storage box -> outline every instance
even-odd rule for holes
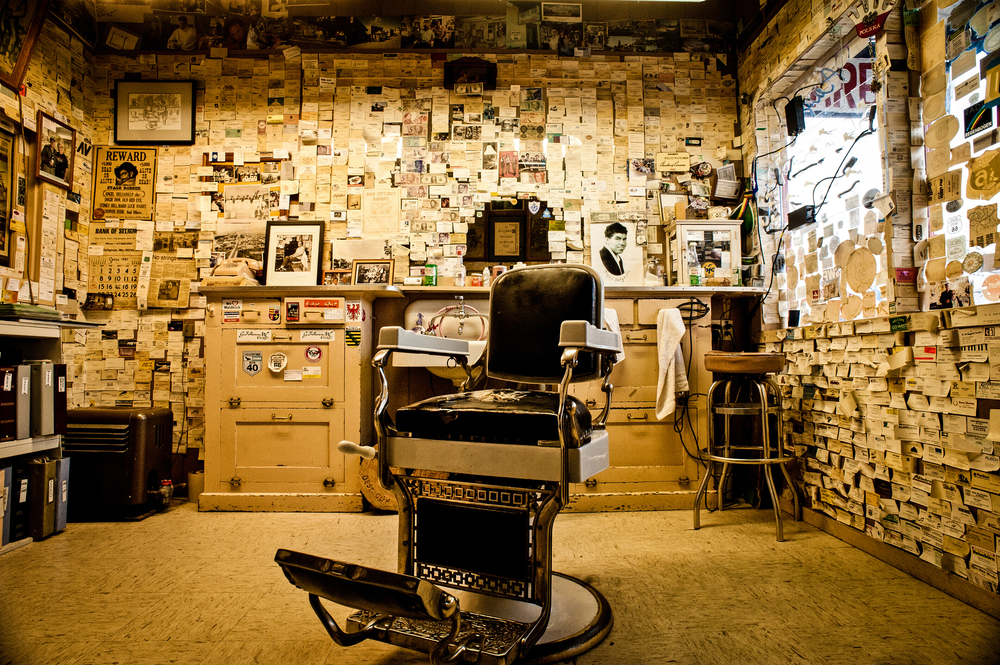
[[[665,228],[669,256],[667,265],[668,285],[691,286],[741,286],[741,220],[707,220],[674,220],[668,223]]]

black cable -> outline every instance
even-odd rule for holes
[[[858,135],[845,153],[835,172],[840,173],[848,157],[855,146],[862,138],[875,133],[874,124],[876,110],[876,106],[872,106],[869,112],[869,127]],[[826,202],[834,181],[831,180],[825,193],[823,200],[818,207],[814,207],[814,217],[818,218],[818,214]]]
[[[23,101],[23,95],[17,91],[21,129],[20,133],[21,141],[22,166],[23,166],[22,174],[25,184],[25,208],[23,221],[25,242],[25,251],[23,276],[27,281],[29,297],[29,304],[36,305],[31,277],[30,239],[28,227],[29,218],[27,207],[27,179],[28,169],[27,142],[25,136]],[[16,203],[17,197],[17,191],[10,193]],[[39,277],[41,284],[41,260],[40,258]],[[41,127],[36,127],[36,132],[41,132]],[[19,182],[15,185],[19,192]],[[15,207],[12,203],[11,210]]]

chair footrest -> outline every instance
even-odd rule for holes
[[[391,467],[408,468],[530,480],[558,481],[560,475],[561,449],[557,446],[536,446],[475,442],[438,440],[403,437],[389,437],[387,444],[387,461]],[[582,482],[610,467],[608,433],[604,430],[595,430],[589,443],[568,450],[569,464],[569,482]]]
[[[476,662],[478,657],[480,665],[509,665],[517,659],[519,642],[531,627],[531,624],[462,611],[462,629],[457,637],[459,641],[475,632],[483,636],[482,645],[472,642],[462,656],[462,662]],[[429,654],[439,642],[450,633],[451,621],[434,621],[396,617],[388,628],[378,630],[371,639]],[[347,631],[358,630],[379,615],[369,611],[361,610],[350,615],[347,620]]]

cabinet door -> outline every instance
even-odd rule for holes
[[[654,408],[612,409],[607,426],[610,449],[610,468],[595,476],[598,483],[593,492],[692,491],[697,488],[700,468],[696,461],[687,456],[673,427],[672,416],[663,421],[657,421]],[[690,451],[695,452],[694,438],[688,429],[684,430],[684,441]],[[699,411],[691,408],[691,420],[697,427]]]
[[[291,330],[273,330],[269,341],[237,341],[237,330],[222,331],[221,386],[220,396],[223,403],[234,397],[244,402],[305,402],[316,404],[327,398],[339,403],[345,401],[345,339],[343,329],[327,330],[333,340],[301,339],[303,333],[309,331]],[[278,353],[284,354],[288,360],[284,370],[272,371],[268,368],[269,357]]]
[[[338,493],[359,491],[356,461],[348,470],[345,456],[337,450],[337,445],[345,436],[345,411],[341,409],[299,409],[276,404],[272,408],[224,409],[221,415],[221,468],[220,487],[213,490],[223,492]],[[334,485],[327,487],[323,482],[332,478]],[[238,477],[238,484],[229,481]]]

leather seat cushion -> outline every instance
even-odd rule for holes
[[[397,431],[409,433],[418,438],[477,441],[526,445],[536,445],[540,441],[558,441],[557,419],[558,393],[531,391],[503,390],[483,390],[435,397],[398,409],[395,417]],[[568,396],[566,417],[570,417],[570,403],[575,404],[575,420],[582,444],[588,442],[593,429],[590,412],[579,399]],[[568,437],[567,446],[576,445]]]
[[[781,353],[766,353],[744,352],[729,353],[723,352],[710,352],[704,355],[704,363],[706,370],[713,372],[741,374],[750,374],[754,375],[776,373],[783,370],[785,362],[785,356]]]

